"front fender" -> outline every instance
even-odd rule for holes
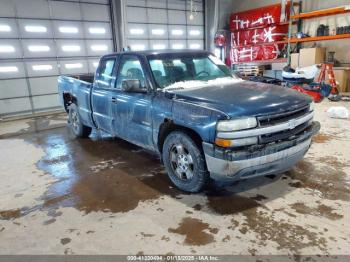
[[[219,112],[211,108],[200,105],[182,100],[174,100],[172,110],[172,119],[175,124],[186,127],[193,130],[201,137],[202,141],[206,142],[213,143],[215,139],[215,130],[218,117],[219,118],[225,118],[224,113]]]

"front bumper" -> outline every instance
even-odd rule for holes
[[[237,180],[273,174],[277,174],[288,170],[303,158],[310,146],[312,137],[314,135],[320,130],[320,124],[314,121],[304,133],[293,140],[270,144],[263,147],[251,147],[245,150],[236,151],[219,148],[212,144],[203,142],[203,148],[205,155],[207,167],[213,180],[226,181],[235,181]]]

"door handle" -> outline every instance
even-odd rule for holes
[[[112,103],[116,103],[117,102],[117,98],[116,97],[112,97],[111,99]]]

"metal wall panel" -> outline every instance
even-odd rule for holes
[[[94,73],[101,55],[112,52],[114,48],[110,15],[110,0],[0,0],[0,118],[13,115],[33,113],[60,108],[58,104],[57,89],[57,76],[61,74],[75,74]]]
[[[13,1],[15,4],[15,9],[17,12],[16,16],[18,17],[25,18],[44,18],[48,19],[50,18],[50,14],[49,3],[47,0],[17,0]]]
[[[57,93],[57,77],[40,77],[38,78],[30,78],[29,81],[32,88],[31,87],[32,95],[34,96],[39,95],[52,94]]]
[[[12,114],[15,112],[27,112],[31,110],[31,103],[29,97],[26,97],[22,98],[2,99],[0,99],[0,112],[2,112],[2,115]]]
[[[197,0],[193,1],[193,20],[191,14],[191,5],[189,0],[145,0],[143,1],[125,0],[126,22],[124,26],[125,46],[130,46],[132,50],[157,49],[173,48],[174,49],[204,49],[204,26],[203,3],[201,0]]]
[[[24,97],[29,95],[28,92],[26,81],[25,79],[12,79],[8,80],[3,80],[1,81],[0,90],[0,99],[4,98],[19,97]]]
[[[38,96],[34,96],[33,99],[34,108],[37,110],[50,108],[59,107],[59,99],[58,94],[53,94],[51,95],[46,95]]]

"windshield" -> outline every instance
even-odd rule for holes
[[[155,80],[159,88],[164,88],[168,86],[178,82],[191,81],[207,81],[219,78],[233,78],[228,67],[223,63],[219,59],[212,55],[207,56],[185,56],[177,55],[179,56],[168,58],[156,57],[149,60],[150,66]]]

